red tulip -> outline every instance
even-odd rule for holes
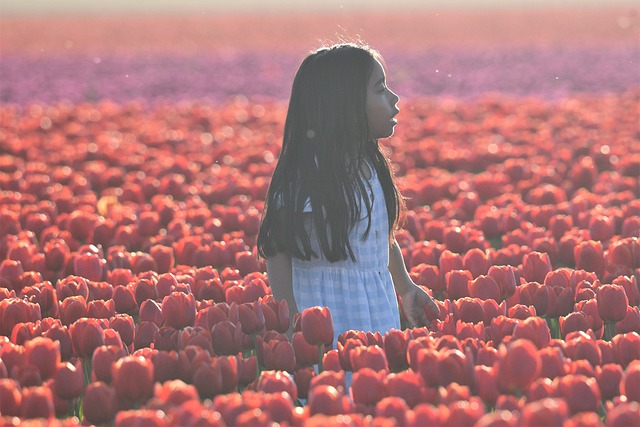
[[[114,425],[118,427],[132,427],[136,426],[159,427],[163,427],[167,425],[166,416],[164,412],[153,409],[138,409],[136,410],[126,410],[117,412]]]
[[[113,292],[113,298],[115,306],[115,311],[118,313],[124,313],[132,315],[138,313],[138,306],[135,299],[134,289],[132,284],[124,286],[115,286]]]
[[[391,420],[398,425],[403,427],[406,423],[407,413],[409,408],[403,399],[395,396],[389,396],[376,403],[375,408],[375,416]]]
[[[64,239],[56,238],[46,242],[43,248],[43,252],[45,256],[45,264],[47,269],[54,271],[59,271],[65,268],[70,258],[70,248]]]
[[[12,379],[8,378],[0,378],[0,413],[4,416],[19,416],[21,412],[22,399],[23,399],[21,387],[19,383]]]
[[[588,319],[585,313],[581,311],[575,311],[566,316],[559,317],[559,322],[561,334],[563,339],[571,332],[580,331],[587,331],[590,327]]]
[[[626,311],[629,303],[624,287],[619,285],[605,284],[598,287],[596,296],[598,312],[603,321],[608,322],[617,322],[624,319],[626,315]]]
[[[126,350],[120,347],[109,345],[110,346],[104,345],[105,346],[100,346],[95,349],[92,356],[92,377],[94,381],[103,381],[107,383],[111,383],[111,367],[114,362],[127,355]]]
[[[478,419],[474,425],[476,427],[517,427],[519,424],[519,416],[507,410],[496,410],[485,414]]]
[[[54,399],[51,390],[45,386],[23,388],[22,393],[21,418],[27,419],[30,418],[36,418],[53,419],[55,416]]]
[[[607,427],[625,427],[633,425],[637,425],[638,421],[640,418],[640,403],[636,402],[624,402],[618,404],[608,411],[605,420]]]
[[[550,260],[548,254],[534,251],[525,255],[523,259],[522,269],[523,268],[522,274],[524,279],[529,282],[534,282],[543,283],[547,274],[552,271],[551,261]]]
[[[0,263],[0,287],[4,287],[10,290],[14,290],[19,291],[22,287],[21,278],[24,272],[23,264],[19,261],[6,259]]]
[[[84,385],[84,376],[82,364],[84,362],[78,360],[73,364],[67,362],[59,364],[56,372],[53,378],[53,389],[56,395],[63,399],[69,400],[77,398],[83,393]]]
[[[9,298],[0,301],[0,334],[6,336],[11,336],[14,326],[20,323],[26,323],[41,320],[40,306],[36,304],[28,302],[24,300],[16,298]]]
[[[529,317],[536,316],[536,310],[534,306],[528,306],[520,304],[515,305],[510,307],[507,314],[509,318],[523,320]]]
[[[420,263],[411,268],[410,272],[410,276],[415,283],[428,288],[435,292],[439,293],[445,290],[445,283],[441,278],[439,268],[435,265]]]
[[[112,365],[112,383],[118,397],[133,402],[142,402],[152,395],[154,382],[153,365],[151,360],[136,356],[125,356]]]
[[[386,379],[387,388],[389,396],[395,396],[403,399],[410,408],[412,408],[422,402],[429,401],[435,397],[428,395],[432,390],[435,395],[435,388],[424,387],[419,375],[411,370],[407,370],[401,372],[389,374]]]
[[[156,324],[158,327],[163,326],[164,322],[161,305],[152,299],[148,299],[142,303],[139,309],[139,318],[140,322],[150,322]],[[169,304],[167,308],[167,313],[169,313],[170,309],[174,309],[177,307],[169,307]]]
[[[311,388],[307,405],[311,416],[318,414],[333,415],[341,415],[349,412],[350,408],[348,397],[334,387],[327,385],[319,385],[319,386]]]
[[[620,393],[620,386],[622,381],[623,373],[622,367],[620,365],[613,363],[608,363],[601,366],[596,366],[596,378],[603,400],[610,400],[619,395]]]
[[[74,353],[80,357],[85,358],[91,357],[96,347],[103,345],[104,340],[103,337],[103,325],[96,319],[80,318],[69,327],[69,331],[73,345]]]
[[[476,278],[481,275],[487,275],[488,271],[492,264],[491,255],[489,251],[484,251],[474,247],[464,254],[463,259],[463,269],[467,270],[471,273],[473,278]]]
[[[586,360],[590,362],[591,366],[597,366],[601,364],[601,351],[597,344],[595,339],[586,333],[580,331],[567,335],[566,341],[564,347],[566,356],[575,361],[580,360]]]
[[[235,254],[235,261],[236,265],[242,276],[246,275],[253,272],[260,271],[260,263],[256,255],[249,251],[240,251]]]
[[[75,274],[86,279],[94,281],[101,281],[106,268],[106,261],[100,258],[97,254],[91,253],[77,253],[73,259],[73,265]]]
[[[460,400],[449,404],[446,408],[442,415],[443,425],[448,426],[474,425],[485,413],[484,406],[480,400],[471,398],[469,401],[464,401]]]
[[[87,317],[87,304],[85,298],[79,295],[69,296],[63,300],[60,309],[60,318],[65,326],[68,326],[73,323],[80,318]]]
[[[407,351],[408,347],[408,343],[411,339],[411,335],[409,331],[402,331],[393,329],[385,334],[383,346],[387,361],[388,361],[389,367],[392,372],[397,372],[405,370],[408,366]]]
[[[491,276],[480,275],[468,283],[469,293],[472,298],[478,298],[482,300],[489,300],[500,301],[502,297],[502,293],[500,288],[496,281]]]
[[[445,386],[454,383],[461,385],[467,385],[472,383],[473,379],[473,366],[471,358],[461,351],[456,349],[442,349],[438,355],[438,362],[437,369],[438,383]]]
[[[268,414],[272,421],[281,425],[290,425],[293,423],[294,415],[294,411],[295,411],[293,402],[287,393],[273,393],[264,395],[262,399],[262,404],[261,406],[263,413]]]
[[[622,334],[626,333],[640,330],[640,309],[637,307],[627,307],[627,311],[626,315],[624,319],[616,323],[615,332],[617,334]]]
[[[298,394],[299,399],[307,399],[310,386],[312,380],[316,377],[316,373],[313,367],[307,367],[305,368],[300,368],[293,372],[293,376]],[[332,372],[326,370],[322,372]]]
[[[378,346],[360,346],[353,349],[349,355],[353,372],[359,371],[361,369],[367,367],[379,372],[380,371],[389,372],[388,363],[383,349]]]
[[[471,274],[468,270],[451,270],[445,274],[445,278],[447,294],[451,300],[455,300],[469,296],[469,282],[471,282],[473,278]]]
[[[575,268],[579,270],[584,270],[590,272],[594,272],[599,277],[603,277],[605,269],[605,260],[602,245],[600,242],[589,240],[577,244],[574,249]]]
[[[334,387],[338,390],[342,392],[347,389],[346,384],[346,373],[343,371],[327,371],[325,370],[312,378],[310,381],[310,388],[314,388],[323,385],[329,385]]]
[[[311,366],[318,363],[318,351],[317,346],[312,345],[307,342],[301,332],[295,332],[292,337],[291,342],[294,350],[296,362],[298,366]]]
[[[257,374],[257,356],[251,356],[245,359],[238,359],[239,363],[238,367],[239,373],[239,384],[245,386],[255,381]]]
[[[288,394],[293,402],[297,399],[297,388],[292,376],[289,373],[280,371],[267,370],[262,372],[258,380],[257,388],[259,392],[268,393],[279,393],[284,392]]]
[[[637,240],[633,238],[623,238],[623,239],[612,241],[607,250],[607,260],[609,265],[621,265],[630,268],[634,268],[636,264],[636,257],[635,252],[637,252]]]
[[[603,242],[607,241],[613,237],[615,233],[615,227],[613,218],[609,216],[601,215],[596,215],[591,217],[589,221],[589,229],[590,235],[592,240]]]
[[[156,281],[148,278],[142,278],[133,283],[133,291],[135,298],[136,304],[140,307],[145,301],[150,300],[158,300],[158,294]]]
[[[618,276],[610,283],[614,285],[619,285],[623,287],[627,296],[630,306],[636,306],[640,305],[640,288],[638,284],[637,280],[635,276],[627,277],[629,276]]]
[[[193,294],[187,294],[180,292],[173,292],[162,300],[162,316],[164,323],[164,325],[173,327],[176,329],[181,329],[188,326],[192,326],[195,324],[196,312],[196,303]]]
[[[334,336],[334,332],[333,323],[330,310],[326,307],[321,307],[317,306],[309,308],[303,310],[301,317],[301,327],[302,333],[306,341],[313,345],[321,345],[319,344],[329,345],[333,342]]]
[[[456,320],[460,320],[467,323],[476,323],[483,322],[485,318],[485,315],[482,301],[477,298],[464,297],[454,301],[453,310],[454,317]]]
[[[550,330],[545,320],[539,317],[530,317],[516,324],[512,335],[513,339],[525,338],[535,345],[536,345],[539,350],[549,345],[551,338]]]
[[[583,375],[572,375],[570,374],[563,377],[556,378],[554,381],[558,396],[564,398],[568,405],[571,414],[588,411],[596,412],[601,402],[601,396],[599,388],[595,378],[589,378]]]
[[[271,294],[261,299],[261,306],[265,320],[265,326],[267,330],[275,330],[281,333],[286,333],[290,327],[290,322],[288,305],[286,300],[276,301]]]
[[[252,303],[245,303],[238,305],[238,313],[243,332],[248,335],[256,334],[262,330],[265,326],[265,318],[259,302],[256,301]]]
[[[620,387],[620,392],[630,401],[640,402],[640,361],[637,359],[631,362],[630,362],[626,369],[625,369]]]
[[[99,381],[88,384],[83,397],[83,414],[87,421],[93,424],[104,424],[110,422],[115,417],[117,410],[117,402],[115,390],[111,386]]]
[[[87,308],[87,312],[86,317],[94,318],[99,319],[109,319],[115,315],[115,304],[113,299],[105,300],[98,299],[89,302]]]
[[[174,267],[175,263],[175,257],[173,247],[156,244],[149,249],[149,253],[154,260],[156,264],[158,273],[162,274],[170,271]]]
[[[258,357],[260,364],[264,366],[266,370],[275,370],[293,372],[295,368],[296,364],[295,356],[293,347],[290,342],[286,341],[273,340],[266,343],[259,335],[257,338],[257,345],[262,351],[258,353]]]
[[[325,371],[341,371],[342,367],[340,361],[340,357],[337,349],[333,349],[326,352],[323,357],[323,366]]]
[[[516,289],[516,285],[515,268],[511,266],[503,266],[493,265],[488,269],[487,275],[495,280],[499,287],[501,292],[501,299],[507,298],[513,295]]]
[[[527,339],[515,339],[505,346],[501,347],[499,357],[497,364],[497,376],[499,388],[504,392],[526,391],[530,384],[539,376],[541,369],[541,361],[535,345]]]
[[[550,218],[549,223],[549,229],[554,237],[557,241],[561,239],[567,231],[568,232],[573,226],[573,221],[571,216],[567,215],[557,214]]]
[[[447,249],[453,253],[459,254],[463,252],[465,248],[468,232],[468,230],[464,227],[451,226],[449,227],[445,227],[443,231],[443,242]]]
[[[164,408],[170,408],[183,406],[187,406],[190,401],[200,402],[198,392],[193,385],[184,383],[182,380],[177,379],[167,381],[164,383],[155,385],[154,394],[154,402]]]
[[[35,337],[35,338],[25,343],[26,357],[28,363],[38,368],[42,379],[45,380],[53,376],[61,360],[60,347],[60,343],[47,338],[39,337]]]
[[[365,367],[354,373],[353,374],[350,390],[351,397],[354,403],[359,404],[374,405],[383,398],[387,396],[387,392],[384,379],[387,373],[383,372],[377,372],[370,368]]]
[[[520,426],[524,427],[547,426],[563,426],[565,421],[569,418],[569,409],[567,404],[563,399],[551,398],[548,398],[528,403],[522,409],[520,420]]]

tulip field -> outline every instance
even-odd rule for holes
[[[330,311],[318,306],[296,315],[272,296],[264,260],[257,258],[256,239],[269,180],[279,155],[289,92],[295,70],[308,51],[337,32],[332,16],[290,15],[203,17],[72,18],[3,18],[0,51],[0,417],[2,425],[205,426],[640,426],[640,48],[640,8],[625,7],[600,11],[537,11],[533,19],[511,11],[497,12],[498,28],[487,31],[488,12],[459,12],[354,16],[337,14],[335,20],[378,48],[385,59],[390,86],[400,97],[396,134],[380,143],[390,155],[408,209],[396,236],[412,279],[435,298],[440,312],[427,327],[407,328],[387,332],[347,331],[334,343]]]

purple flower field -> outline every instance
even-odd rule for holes
[[[53,103],[64,100],[75,102],[95,102],[106,99],[118,102],[137,100],[149,102],[203,99],[219,104],[236,95],[244,95],[251,99],[287,99],[292,79],[303,53],[253,52],[232,50],[208,55],[116,54],[98,56],[82,55],[31,56],[14,53],[3,55],[0,65],[0,102],[24,105],[33,102]],[[390,83],[400,96],[407,98],[429,96],[473,99],[488,93],[496,93],[512,97],[534,97],[550,100],[560,99],[576,93],[621,93],[640,86],[640,51],[636,46],[625,44],[613,46],[560,46],[488,47],[483,49],[443,48],[403,51],[389,49],[381,51],[388,65]]]

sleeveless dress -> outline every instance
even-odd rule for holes
[[[371,172],[369,196],[372,201],[371,224],[367,239],[362,239],[368,223],[366,218],[357,222],[351,231],[349,238],[356,261],[349,259],[332,263],[321,257],[307,261],[292,257],[292,280],[294,296],[299,312],[313,306],[325,306],[330,309],[334,326],[334,348],[340,334],[348,330],[358,330],[384,333],[392,329],[400,329],[400,322],[397,298],[388,266],[389,260],[388,217],[383,191],[374,168],[370,168]],[[315,234],[311,232],[311,243],[315,252],[321,254]],[[309,203],[305,210],[310,211]]]

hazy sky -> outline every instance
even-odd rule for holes
[[[87,0],[0,0],[0,15],[5,17],[17,14],[43,14],[96,13],[131,12],[140,13],[177,12],[208,12],[238,10],[242,11],[261,10],[326,10],[330,11],[347,10],[396,9],[404,7],[421,8],[477,8],[506,7],[510,8],[525,7],[585,7],[623,5],[637,6],[639,2],[631,0],[111,0],[107,1]]]

